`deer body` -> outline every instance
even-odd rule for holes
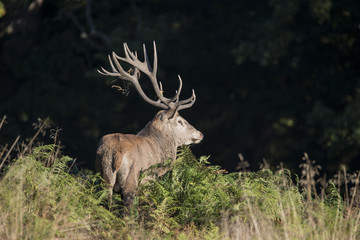
[[[166,161],[168,159],[175,159],[177,148],[183,145],[197,144],[203,139],[203,135],[179,115],[178,111],[192,107],[196,99],[194,89],[190,98],[183,100],[179,100],[180,93],[182,89],[182,80],[179,75],[179,87],[174,96],[170,98],[164,96],[162,86],[156,77],[158,64],[157,57],[156,46],[154,41],[154,59],[153,64],[151,67],[146,50],[145,45],[143,45],[144,61],[139,60],[136,53],[131,52],[127,44],[124,42],[124,47],[125,57],[119,57],[114,52],[108,56],[112,72],[108,71],[103,68],[98,72],[104,75],[117,77],[123,80],[125,86],[129,86],[124,82],[131,83],[144,100],[152,105],[164,109],[157,113],[153,119],[137,135],[116,133],[107,135],[101,138],[97,151],[95,166],[97,171],[99,171],[106,182],[110,193],[119,192],[123,195],[124,204],[128,206],[131,204],[138,185],[138,179],[141,171],[148,169],[152,165]],[[139,82],[140,72],[144,73],[150,80],[158,100],[153,100],[146,95]],[[129,71],[125,71],[120,64],[118,60],[128,63],[132,66]],[[125,93],[129,90],[116,85],[115,87]]]
[[[203,137],[202,133],[198,131],[176,112],[174,116],[169,119],[169,111],[163,110],[155,115],[154,119],[147,124],[137,135],[129,134],[124,134],[118,133],[106,135],[100,140],[97,152],[96,163],[96,170],[100,172],[107,184],[110,192],[121,192],[125,205],[130,205],[136,192],[138,184],[138,179],[141,171],[148,169],[152,165],[163,162],[169,159],[175,159],[177,148],[182,145],[187,145],[193,143],[197,143],[201,141]]]

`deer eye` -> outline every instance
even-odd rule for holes
[[[177,120],[179,121],[177,122],[183,126],[183,122],[181,120]]]

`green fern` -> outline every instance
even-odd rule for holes
[[[73,159],[66,157],[56,157],[51,167],[45,167],[44,164],[51,155],[56,147],[52,145],[46,145],[35,148],[30,155],[24,156],[15,160],[8,167],[0,182],[0,211],[2,214],[0,221],[1,225],[5,227],[4,232],[0,230],[0,236],[3,236],[7,232],[24,239],[47,239],[66,236],[67,232],[88,232],[90,235],[98,226],[102,229],[110,228],[112,224],[122,224],[122,220],[101,206],[107,196],[105,192],[96,190],[101,188],[98,175],[93,175],[73,176],[68,173],[69,168],[67,163]]]
[[[188,147],[182,147],[179,152],[177,159],[172,163],[161,166],[169,168],[168,172],[160,178],[151,180],[140,186],[139,193],[139,201],[137,207],[142,214],[147,216],[147,222],[162,222],[165,215],[169,222],[175,223],[171,227],[183,226],[194,223],[198,227],[208,226],[217,223],[221,218],[223,212],[230,212],[232,215],[244,213],[244,219],[248,218],[245,214],[246,210],[245,201],[246,198],[268,217],[275,220],[280,218],[279,207],[279,203],[289,208],[287,198],[294,198],[297,203],[301,201],[301,195],[295,186],[293,186],[288,172],[283,172],[275,174],[268,170],[255,173],[236,173],[228,174],[217,166],[209,166],[208,157],[201,157],[197,160]],[[148,212],[157,213],[148,215]],[[298,209],[299,213],[302,209]]]

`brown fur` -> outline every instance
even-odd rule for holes
[[[149,122],[137,135],[116,133],[103,136],[99,143],[95,165],[97,171],[100,172],[106,182],[111,194],[113,191],[122,193],[125,205],[130,205],[136,192],[140,172],[147,169],[154,164],[162,162],[168,159],[175,159],[178,146],[194,143],[199,143],[204,136],[192,126],[176,112],[174,116],[168,111],[162,110],[157,113],[152,121]],[[171,118],[168,117],[171,114]]]

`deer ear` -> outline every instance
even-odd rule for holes
[[[160,113],[158,116],[158,117],[162,122],[164,119],[164,113]]]

